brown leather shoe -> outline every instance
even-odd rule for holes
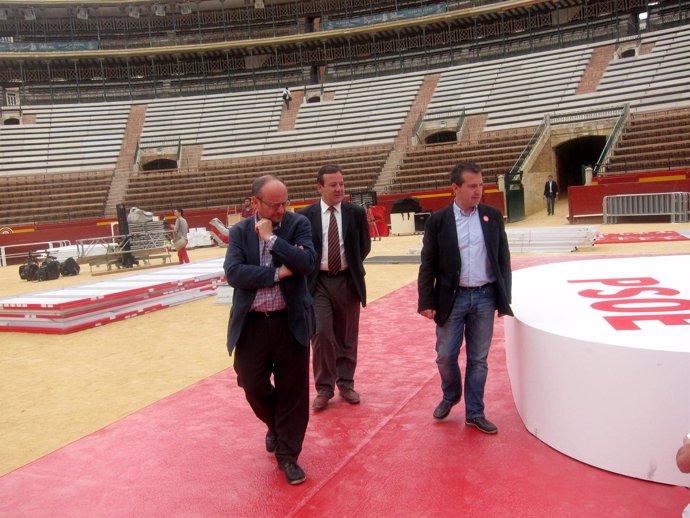
[[[360,404],[360,395],[353,389],[347,389],[340,392],[341,397],[343,397],[348,403],[353,404]]]
[[[328,405],[328,402],[330,398],[324,395],[318,394],[320,395],[317,395],[312,404],[312,408],[317,411],[320,411],[325,410]]]

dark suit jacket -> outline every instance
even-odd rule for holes
[[[366,287],[364,279],[365,273],[363,262],[371,250],[371,242],[365,209],[352,203],[343,201],[341,205],[342,211],[342,231],[344,242],[345,254],[349,269],[349,273],[358,295],[362,306],[366,306]],[[299,211],[310,220],[312,229],[312,238],[317,255],[316,267],[308,279],[308,284],[312,294],[314,291],[319,271],[319,267],[322,257],[323,244],[322,237],[322,222],[320,201]]]
[[[549,185],[549,181],[546,181],[544,187],[544,196],[549,197],[547,196],[551,196],[555,197],[558,193],[559,192],[557,183],[553,180],[553,192],[550,192]]]
[[[275,267],[284,264],[294,273],[278,282],[287,306],[289,325],[295,339],[304,346],[309,346],[309,340],[315,329],[311,295],[308,290],[306,278],[316,266],[316,254],[312,241],[309,221],[303,216],[289,212],[285,212],[280,228],[274,231],[277,238],[271,251]],[[258,288],[271,287],[274,283],[275,268],[259,266],[259,237],[255,230],[255,217],[250,217],[232,226],[229,235],[229,242],[224,265],[224,269],[228,283],[234,288],[228,333],[227,345],[230,355],[234,350],[255,297]]]
[[[431,215],[426,222],[418,281],[418,291],[419,295],[418,310],[435,309],[435,322],[442,326],[449,317],[459,285],[461,262],[457,236],[453,204]],[[509,248],[502,215],[496,208],[479,203],[478,210],[488,256],[493,272],[496,277],[496,295],[497,309],[500,314],[513,315],[510,307],[512,278]]]

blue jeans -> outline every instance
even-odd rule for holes
[[[465,396],[466,418],[484,417],[484,405],[483,398],[488,369],[488,355],[493,334],[494,316],[496,306],[494,284],[489,284],[481,288],[470,290],[459,288],[449,318],[443,326],[437,326],[436,361],[440,374],[443,399],[451,403],[459,402],[462,395],[462,382],[458,359],[464,335],[466,346],[467,361],[464,386]]]

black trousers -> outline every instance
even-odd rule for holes
[[[289,328],[287,313],[269,316],[260,313],[250,312],[235,349],[234,360],[234,368],[237,374],[238,385],[244,389],[246,398],[255,414],[272,431],[277,435],[276,459],[280,462],[289,460],[296,461],[301,451],[309,417],[309,349],[295,340]]]

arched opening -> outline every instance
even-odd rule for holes
[[[444,130],[428,135],[425,139],[425,144],[435,144],[442,143],[457,142],[457,136],[455,132],[451,131]]]
[[[19,125],[20,123],[19,119],[15,117],[9,117],[3,121],[3,125]]]
[[[177,161],[170,159],[162,158],[160,159],[156,159],[146,163],[142,166],[143,171],[147,171],[177,169]]]
[[[566,195],[568,187],[581,185],[585,185],[585,168],[588,166],[594,166],[599,158],[606,143],[606,136],[584,136],[563,143],[555,148],[556,162],[556,180],[559,186],[559,190],[562,195]]]
[[[628,48],[621,53],[620,57],[623,58],[635,57],[637,53],[635,48]]]
[[[309,103],[318,103],[321,101],[321,97],[318,95],[315,95],[308,97],[306,102]]]

